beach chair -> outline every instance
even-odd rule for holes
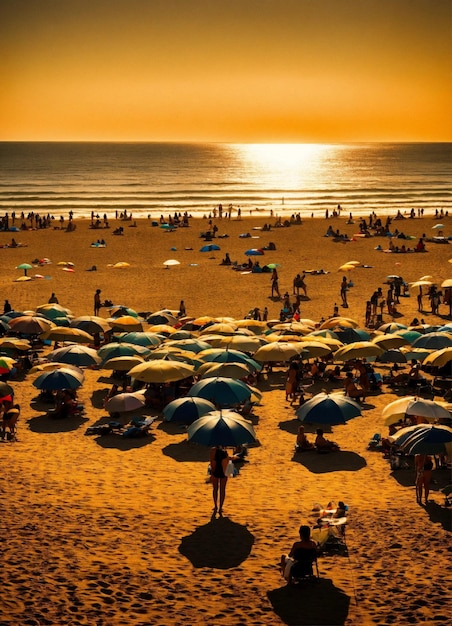
[[[305,558],[301,560],[296,560],[289,557],[283,558],[282,571],[283,576],[289,585],[302,585],[303,583],[316,582],[320,580],[317,557],[317,552],[313,549],[309,554],[307,553]]]
[[[321,519],[319,527],[314,528],[311,532],[311,538],[318,543],[320,551],[331,552],[342,552],[347,550],[346,539],[346,528],[347,520],[346,516],[341,518],[333,519]]]

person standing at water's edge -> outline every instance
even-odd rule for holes
[[[216,446],[211,449],[210,460],[210,467],[213,490],[214,514],[218,511],[220,515],[222,514],[225,497],[227,480],[226,470],[229,460],[229,456],[226,450],[221,446]],[[219,510],[218,508],[218,490],[220,493]]]
[[[100,311],[101,305],[101,297],[100,299],[101,290],[97,289],[94,296],[94,316],[98,316]]]

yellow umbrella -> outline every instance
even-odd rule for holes
[[[300,340],[305,342],[308,341],[314,341],[325,345],[329,347],[333,351],[343,347],[344,343],[337,339],[328,336],[324,337],[319,335],[307,335],[300,338]]]
[[[408,340],[399,335],[389,333],[383,334],[373,337],[371,341],[375,344],[387,350],[392,349],[396,349],[408,344],[410,344]]]
[[[300,355],[303,349],[301,343],[298,344],[294,343],[272,342],[260,347],[254,355],[254,360],[264,362],[284,362],[295,356]]]
[[[175,328],[166,324],[157,324],[159,325],[154,325],[149,327],[149,332],[153,332],[158,334],[169,335],[173,334],[177,332]]]
[[[369,341],[357,341],[349,344],[337,350],[334,354],[334,361],[344,361],[380,356],[385,350],[381,347]]]
[[[329,346],[324,343],[316,341],[302,341],[300,345],[302,349],[307,351],[307,354],[303,354],[304,358],[309,358],[322,357],[331,354],[332,350]]]
[[[118,330],[130,332],[135,331],[143,331],[143,326],[141,321],[135,317],[130,315],[125,315],[115,318],[109,318],[108,321],[109,324],[113,330]]]
[[[129,371],[129,375],[139,381],[159,383],[177,381],[194,375],[194,367],[185,363],[177,361],[159,360],[148,361],[134,367]]]
[[[219,347],[232,348],[245,352],[254,353],[262,345],[268,342],[264,339],[259,338],[255,336],[237,335],[232,336],[226,336],[221,339],[219,343]]]
[[[338,271],[351,271],[355,269],[355,265],[349,264],[344,264],[338,268]]]
[[[114,269],[125,269],[130,267],[130,263],[124,262],[118,262],[114,264],[109,264],[109,267],[111,267]]]
[[[359,328],[359,323],[352,319],[346,317],[338,316],[330,318],[321,324],[320,328],[321,330],[325,329],[334,328],[338,326],[350,328]]]
[[[207,334],[211,334],[230,335],[234,334],[238,328],[234,324],[228,323],[216,323],[207,327],[200,331],[200,335]]]
[[[197,370],[197,374],[204,378],[214,377],[218,376],[228,378],[242,379],[247,377],[253,370],[251,366],[243,363],[221,363],[209,362],[204,364]]]
[[[20,339],[12,337],[5,337],[0,340],[0,349],[11,350],[26,351],[31,349],[31,345],[28,341],[24,339]]]
[[[110,369],[116,371],[129,371],[131,368],[144,362],[143,358],[137,355],[138,356],[124,356],[114,357],[108,360],[102,365],[102,369]]]
[[[251,330],[256,334],[260,334],[265,330],[269,328],[267,322],[265,321],[250,319],[243,319],[234,321],[235,326],[239,328],[247,328]]]
[[[429,354],[423,361],[423,365],[430,365],[436,367],[443,367],[452,360],[452,347],[448,347],[435,351]]]
[[[94,337],[88,333],[80,329],[73,327],[55,327],[41,334],[40,339],[59,342],[90,343],[94,341]]]

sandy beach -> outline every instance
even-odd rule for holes
[[[294,407],[284,400],[285,368],[277,368],[258,382],[264,396],[251,415],[260,445],[251,448],[241,474],[228,482],[224,516],[212,518],[211,486],[205,482],[209,449],[188,443],[184,428],[156,419],[149,437],[129,440],[114,436],[86,436],[86,428],[107,420],[101,401],[110,387],[105,370],[88,369],[78,396],[86,408],[83,417],[59,421],[46,417],[30,375],[11,381],[22,410],[17,441],[0,445],[3,470],[0,481],[2,625],[73,625],[120,626],[194,624],[234,625],[447,624],[450,618],[450,545],[451,515],[440,489],[450,482],[450,470],[434,470],[430,504],[423,506],[416,504],[413,469],[392,471],[383,454],[366,449],[373,433],[387,434],[380,412],[396,395],[387,386],[364,401],[362,415],[328,433],[342,448],[335,455],[293,454],[298,423]],[[110,222],[110,229],[91,229],[89,220],[78,220],[74,232],[51,229],[0,233],[0,246],[9,246],[13,235],[19,247],[0,247],[0,283],[3,297],[17,310],[33,310],[47,302],[52,292],[76,315],[92,314],[95,289],[101,289],[103,298],[141,312],[178,308],[183,299],[189,316],[230,316],[241,320],[253,307],[268,307],[269,319],[278,319],[282,302],[271,298],[270,273],[240,273],[220,264],[227,251],[233,261],[247,262],[246,250],[276,244],[259,259],[260,264],[278,263],[280,293],[291,292],[294,275],[306,271],[307,298],[302,298],[301,317],[315,320],[331,317],[336,302],[340,312],[364,325],[366,302],[380,285],[386,293],[388,275],[399,275],[409,283],[429,274],[438,286],[452,275],[452,246],[426,241],[426,253],[387,254],[388,237],[356,237],[358,224],[346,224],[346,218],[304,220],[302,224],[262,231],[266,218],[248,217],[242,220],[216,220],[218,252],[200,252],[208,220],[192,220],[189,227],[171,231],[152,226],[152,220]],[[314,503],[344,500],[349,508],[346,537],[348,554],[319,557],[320,583],[305,589],[287,587],[278,570],[279,558],[297,538],[299,524],[315,522]],[[440,305],[439,315],[431,315],[427,297],[419,313],[415,288],[409,297],[401,297],[396,319],[408,326],[415,316],[432,325],[450,322],[448,306]],[[414,238],[401,242],[412,249],[422,235],[435,237],[433,215],[393,222],[393,227]],[[362,265],[346,274],[354,282],[348,293],[348,309],[340,307],[341,265],[354,260]],[[52,262],[27,271],[34,280],[15,282],[24,272],[15,268],[22,263],[46,258]],[[350,237],[347,243],[324,237],[329,225]],[[452,217],[441,218],[445,237],[452,235]],[[309,389],[310,393],[339,387],[324,381]],[[62,261],[73,263],[73,273],[63,270]],[[180,265],[164,268],[167,259],[179,260]],[[120,270],[113,267],[119,261],[130,265]],[[91,245],[104,238],[105,248]],[[382,321],[392,321],[385,308]],[[112,234],[121,225],[124,235]]]

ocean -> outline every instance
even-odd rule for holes
[[[72,210],[75,218],[90,218],[91,213],[112,217],[125,211],[137,218],[187,212],[196,218],[207,215],[221,204],[225,210],[232,206],[232,216],[240,208],[242,215],[256,214],[286,216],[299,212],[302,217],[322,215],[340,205],[343,210],[354,215],[367,215],[373,211],[379,215],[394,215],[397,211],[408,212],[413,208],[426,214],[452,210],[452,143],[380,144],[214,144],[138,143],[80,143],[0,142],[0,214],[15,212],[17,217],[31,212],[58,217]]]

